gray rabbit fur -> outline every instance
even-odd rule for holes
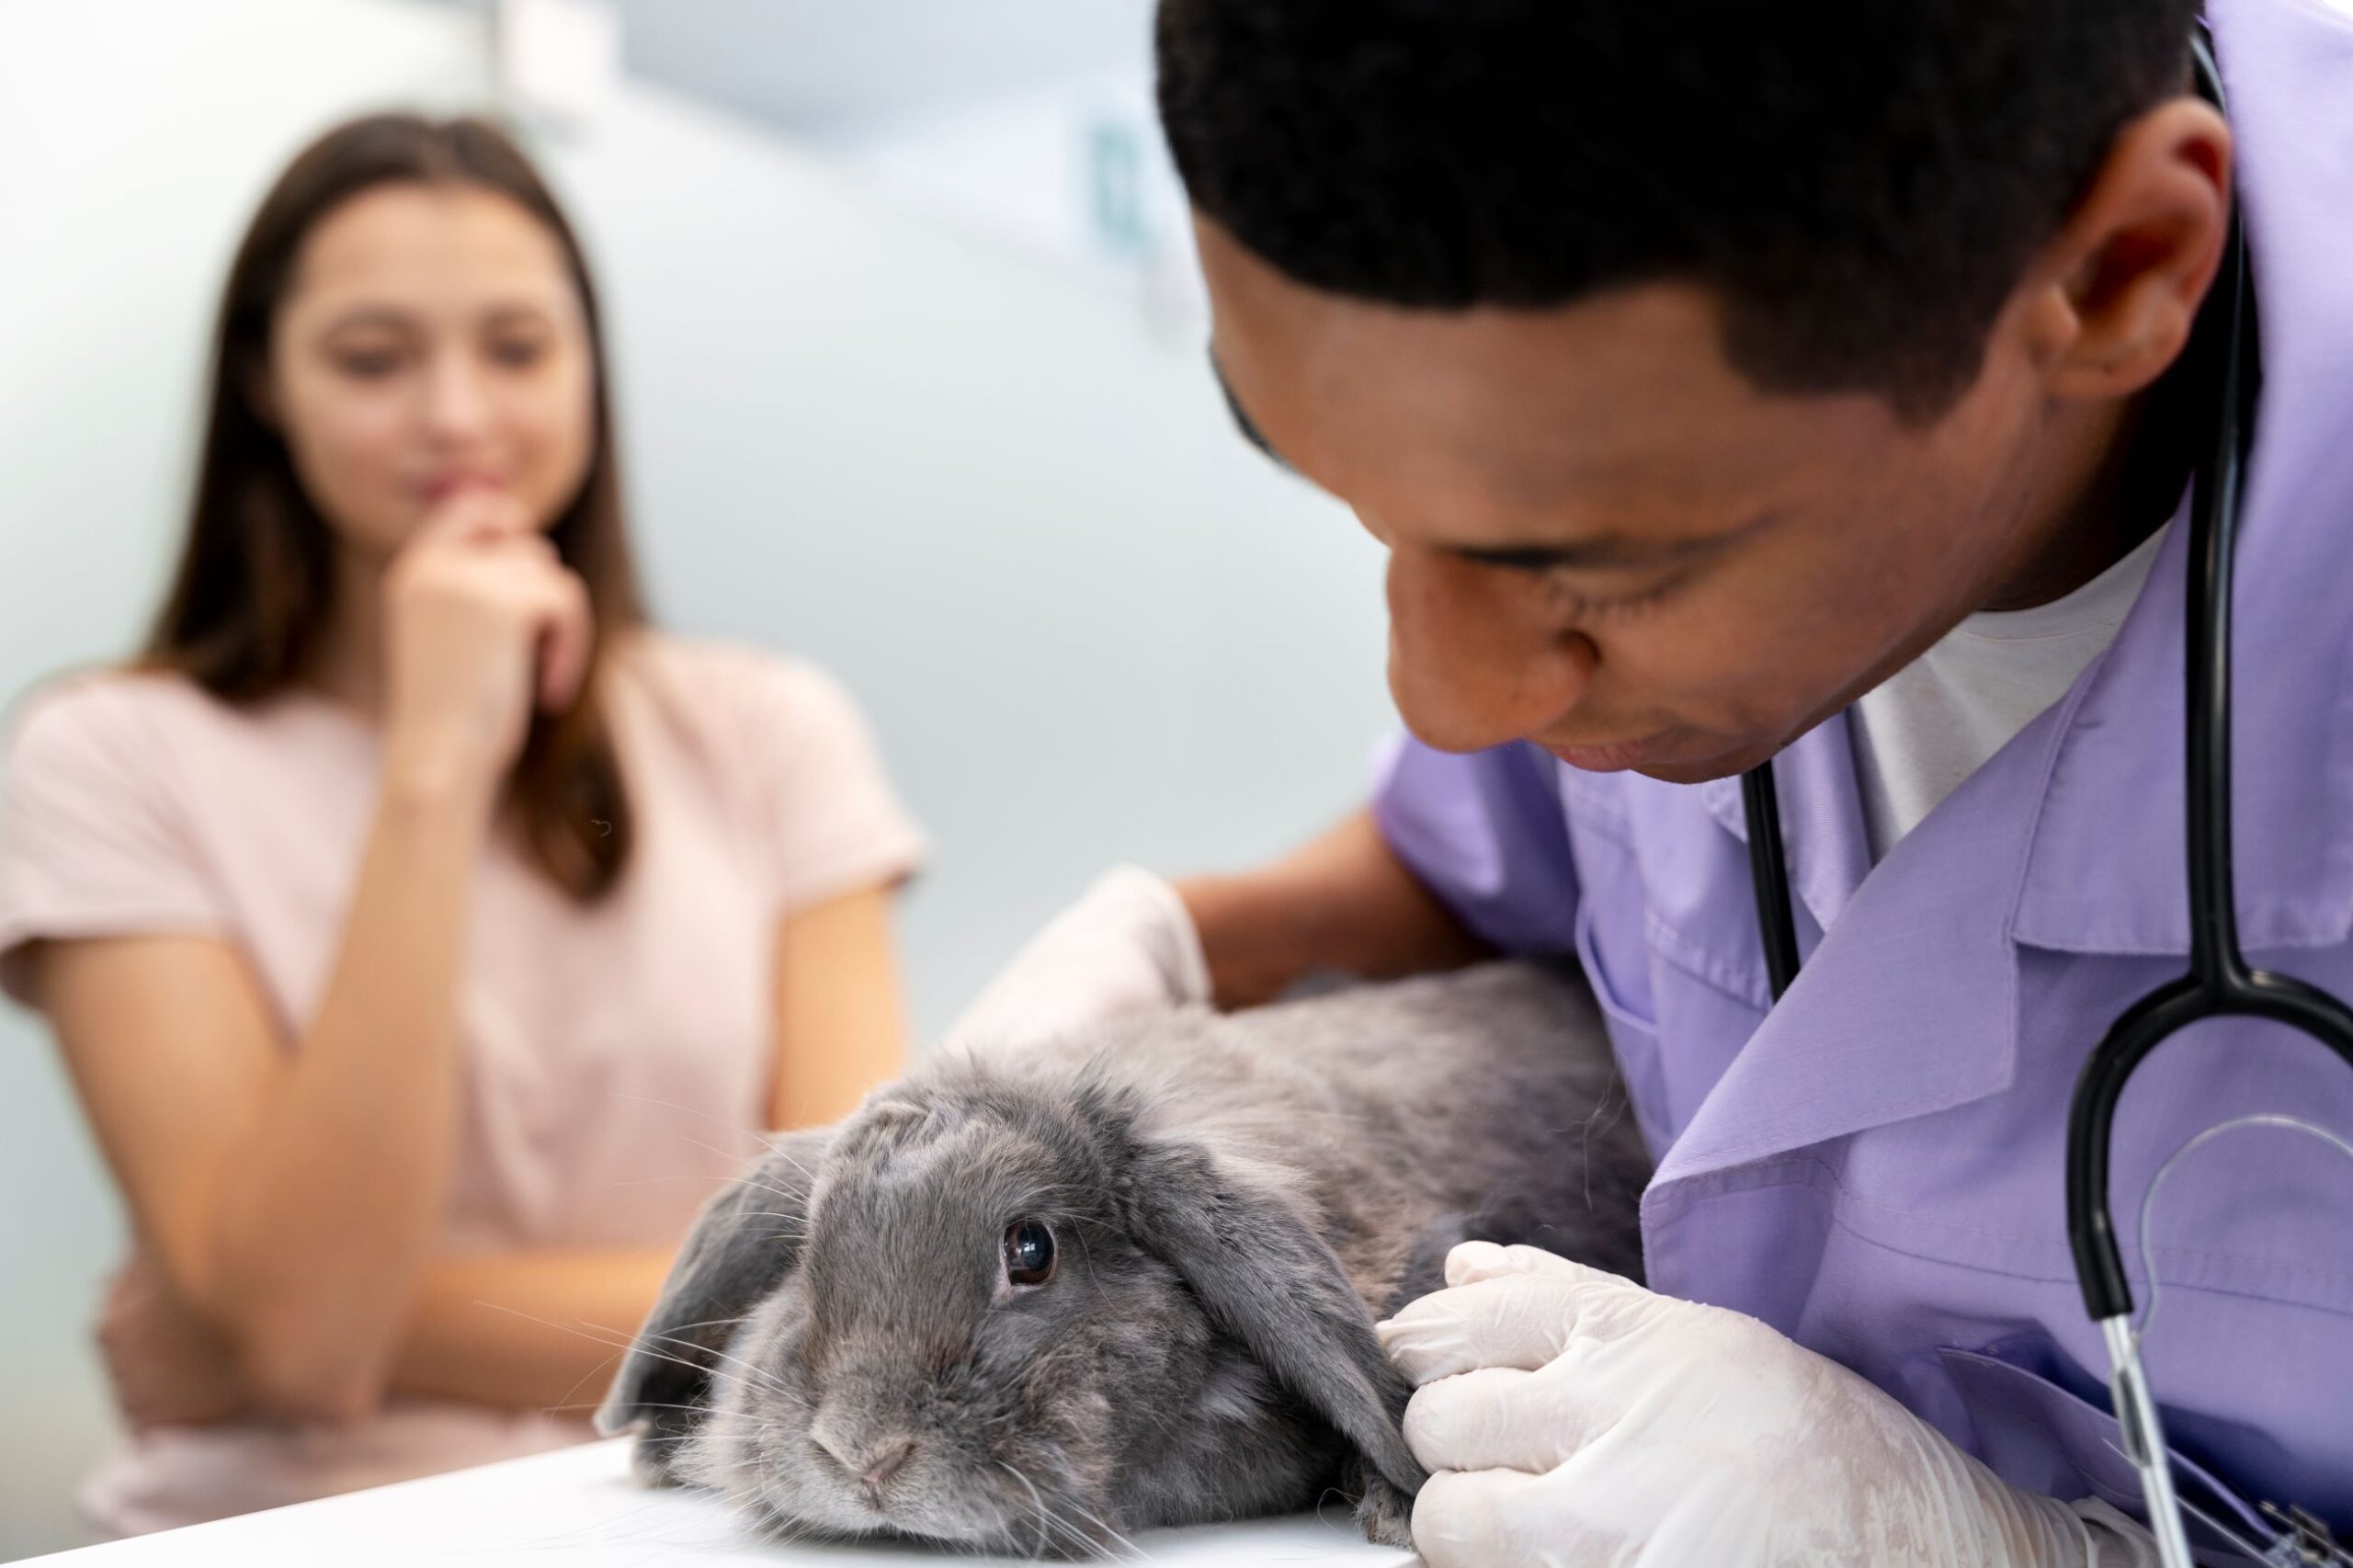
[[[1100,1555],[1139,1527],[1215,1521],[1312,1507],[1337,1488],[1374,1540],[1407,1544],[1411,1498],[1425,1477],[1399,1432],[1409,1388],[1379,1348],[1373,1321],[1441,1283],[1445,1251],[1464,1238],[1529,1243],[1639,1278],[1638,1199],[1650,1173],[1598,1017],[1579,978],[1527,963],[1497,963],[1446,976],[1363,986],[1228,1016],[1187,1009],[1059,1041],[936,1055],[834,1128],[790,1133],[703,1210],[597,1419],[604,1432],[634,1431],[641,1474],[714,1487],[779,1536],[916,1538],[961,1549],[1053,1556]]]

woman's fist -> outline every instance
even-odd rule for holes
[[[392,562],[384,581],[387,765],[404,783],[493,789],[520,752],[534,707],[559,711],[573,702],[591,664],[593,620],[585,585],[562,561],[521,505],[501,491],[477,488],[460,491],[443,501]]]

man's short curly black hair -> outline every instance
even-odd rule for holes
[[[1549,307],[1618,283],[1682,278],[1712,286],[1728,303],[1727,353],[1758,384],[1787,391],[1873,390],[1912,413],[1933,415],[1974,378],[1993,319],[2036,249],[2054,233],[2123,125],[2186,85],[2197,0],[1161,0],[1156,25],[1160,111],[1176,161],[1195,207],[1282,274],[1318,290],[1413,307]]]

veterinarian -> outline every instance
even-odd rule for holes
[[[2236,910],[2249,959],[2343,994],[2353,981],[2353,18],[2333,0],[2212,0],[2227,117],[2192,89],[2190,0],[1827,0],[1805,6],[1544,0],[1162,0],[1159,94],[1214,302],[1214,360],[1244,429],[1291,471],[1347,502],[1389,552],[1392,687],[1407,727],[1363,811],[1279,865],[1177,884],[1120,869],[1039,935],[968,1016],[968,1031],[1045,1028],[1146,1006],[1257,1003],[1318,967],[1392,975],[1502,952],[1574,951],[1599,997],[1659,1171],[1643,1202],[1647,1290],[1525,1249],[1459,1248],[1449,1285],[1381,1327],[1416,1384],[1406,1435],[1431,1471],[1414,1529],[1433,1565],[2154,1562],[2069,1249],[2062,1163],[2076,1074],[2114,1017],[2185,965],[2183,684],[2189,476],[2208,449],[2222,358],[2211,301],[2235,200],[2247,228],[2261,382],[2236,556]],[[2151,1220],[2161,1296],[2144,1350],[2186,1500],[2260,1541],[2265,1502],[2353,1528],[2353,1166],[2316,1139],[2245,1131],[2183,1161]],[[2117,1121],[2114,1177],[2125,1234],[2158,1165],[2204,1128],[2266,1110],[2353,1131],[2353,1074],[2276,1025],[2200,1025],[2143,1066]],[[1773,758],[1803,969],[1772,1003],[1738,776]]]
[[[132,1220],[136,1254],[109,1293],[99,1338],[131,1437],[82,1493],[96,1523],[119,1534],[172,1526],[583,1441],[617,1351],[651,1305],[687,1224],[763,1129],[833,1119],[904,1051],[887,906],[920,849],[847,695],[813,665],[660,633],[645,623],[630,560],[597,306],[574,234],[524,154],[491,125],[386,115],[339,126],[299,155],[263,200],[231,269],[182,564],[142,658],[43,690],[15,717],[0,881],[0,984],[44,1011]]]

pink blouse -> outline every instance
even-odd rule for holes
[[[667,1245],[746,1153],[764,1119],[773,1061],[771,971],[779,918],[836,895],[903,879],[918,862],[922,841],[892,790],[860,716],[840,686],[813,665],[743,648],[643,633],[610,660],[609,711],[639,832],[632,864],[609,899],[584,909],[562,894],[500,838],[475,871],[458,1007],[463,1048],[462,1132],[445,1243],[451,1250]],[[27,946],[35,939],[180,932],[222,937],[249,960],[288,1050],[300,1041],[326,986],[373,812],[379,737],[366,719],[315,694],[289,695],[250,711],[223,705],[176,676],[108,674],[74,679],[36,698],[16,726],[0,844],[0,989],[27,1000]],[[582,1418],[403,1399],[354,1427],[235,1425],[137,1435],[85,1487],[84,1502],[100,1526],[123,1533],[163,1528],[547,1449],[587,1436]]]

